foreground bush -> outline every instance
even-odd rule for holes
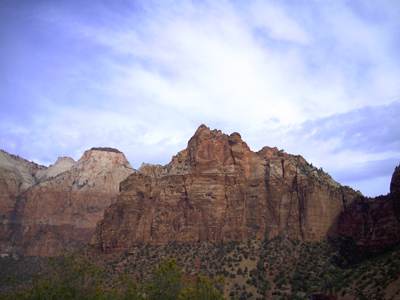
[[[85,259],[82,261],[75,260],[74,253],[70,255],[60,255],[58,262],[55,259],[49,258],[49,264],[54,266],[58,264],[50,276],[40,279],[38,275],[33,277],[33,288],[23,292],[16,292],[11,295],[1,295],[0,299],[110,299],[153,299],[174,300],[178,299],[187,300],[191,299],[195,300],[206,299],[215,300],[220,299],[224,299],[222,295],[225,284],[223,275],[215,279],[210,279],[203,276],[198,276],[195,283],[184,280],[184,272],[180,270],[175,259],[167,260],[160,267],[154,266],[152,278],[139,286],[131,279],[126,275],[119,277],[118,287],[110,291],[99,277],[102,272],[101,268],[96,268],[93,263]]]

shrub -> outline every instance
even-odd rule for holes
[[[261,271],[265,271],[266,269],[263,263],[259,261],[257,264],[257,268]]]
[[[127,275],[120,276],[115,286],[120,287],[109,290],[103,290],[103,281],[99,278],[102,270],[93,266],[91,262],[86,259],[79,261],[75,260],[74,254],[60,256],[60,263],[56,267],[56,260],[51,259],[49,263],[55,267],[52,274],[43,279],[38,276],[34,276],[34,287],[28,291],[16,293],[12,295],[2,295],[0,299],[130,299],[134,300],[153,299],[180,299],[184,300],[189,299],[210,299],[212,300],[223,299],[222,293],[225,285],[225,280],[223,275],[215,279],[209,279],[204,276],[198,276],[196,283],[186,282],[183,279],[184,272],[180,270],[176,263],[176,259],[166,260],[160,267],[154,266],[152,278],[138,287]]]

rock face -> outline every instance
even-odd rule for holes
[[[15,256],[47,255],[58,255],[63,247],[72,252],[89,242],[99,250],[106,252],[126,250],[138,244],[160,245],[175,241],[192,243],[202,240],[218,242],[244,239],[248,237],[269,238],[280,235],[307,241],[317,241],[324,237],[345,235],[356,239],[359,246],[374,249],[400,242],[400,166],[395,169],[391,184],[390,194],[372,199],[339,184],[327,174],[311,165],[303,157],[288,154],[275,148],[265,147],[256,153],[251,151],[238,132],[227,135],[202,125],[189,141],[186,149],[180,152],[166,166],[143,164],[138,171],[133,169],[119,150],[108,148],[93,148],[85,153],[77,163],[68,157],[59,158],[55,164],[46,168],[0,150],[0,252]]]
[[[9,228],[13,224],[12,217],[14,208],[19,194],[30,187],[39,182],[38,175],[46,171],[47,167],[30,162],[17,156],[11,155],[0,149],[0,238],[4,239],[8,236]],[[0,244],[0,249],[4,248],[1,243]]]
[[[307,241],[315,241],[329,235],[351,234],[359,230],[358,225],[347,230],[341,222],[350,223],[353,213],[358,213],[356,208],[363,197],[352,189],[342,187],[327,174],[309,164],[300,156],[289,155],[275,148],[265,147],[257,153],[252,152],[237,132],[227,136],[202,124],[188,143],[188,147],[173,157],[171,162],[165,166],[143,164],[137,173],[131,175],[120,184],[121,191],[115,203],[105,210],[104,219],[99,222],[91,242],[96,248],[106,252],[111,251],[123,251],[137,244],[150,244],[159,245],[174,241],[179,242],[195,242],[199,240],[222,241],[238,240],[248,237],[272,237],[282,235]]]
[[[9,206],[12,210],[8,217],[8,224],[1,233],[3,238],[10,240],[21,247],[19,255],[29,256],[34,255],[47,256],[60,254],[62,247],[70,251],[74,251],[89,241],[93,234],[96,224],[103,216],[104,209],[114,202],[119,189],[119,183],[134,171],[122,152],[115,149],[105,148],[97,148],[85,152],[81,159],[76,163],[70,158],[59,158],[54,165],[37,173],[37,183],[29,188],[22,191],[16,192],[15,188],[5,180],[1,181],[10,187],[9,195],[4,198],[9,199]],[[14,184],[13,177],[7,174],[3,177]]]
[[[59,174],[60,174],[71,169],[76,163],[72,158],[66,157],[59,157],[55,164],[54,165],[50,165],[47,169],[43,171],[39,171],[36,177],[39,182],[50,178],[55,177]]]
[[[392,177],[390,188],[390,193],[392,194],[399,193],[400,191],[400,165],[396,167]]]
[[[394,244],[400,241],[400,166],[397,166],[393,175],[390,187],[390,194],[373,198],[367,198],[359,195],[352,203],[346,203],[343,210],[338,217],[338,232],[343,235],[350,236],[357,240],[357,244],[361,248],[367,247],[374,251],[378,250],[385,246]]]
[[[0,237],[6,237],[7,229],[10,225],[12,217],[13,210],[19,193],[20,187],[21,179],[14,171],[7,168],[1,166],[0,169],[0,231]]]
[[[396,167],[395,171],[392,177],[390,188],[390,194],[391,200],[393,204],[393,208],[396,219],[400,222],[400,166]]]
[[[38,177],[47,170],[47,167],[36,164],[28,161],[24,159],[17,156],[11,155],[4,151],[0,149],[0,167],[13,173],[12,177],[14,177],[17,183],[18,187],[18,191],[26,190],[26,189],[40,181]]]

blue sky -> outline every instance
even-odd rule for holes
[[[47,166],[54,163],[60,155],[78,160],[90,147],[115,147],[124,153],[135,169],[143,162],[166,165],[178,151],[183,149],[200,124],[219,129],[226,133],[239,132],[254,152],[265,146],[277,147],[291,154],[300,154],[311,163],[329,173],[337,181],[371,196],[388,193],[391,176],[400,159],[400,2],[396,0],[389,1],[127,1],[46,1],[2,0],[0,7],[0,149]]]

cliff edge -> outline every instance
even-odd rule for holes
[[[115,203],[105,210],[104,219],[99,222],[91,242],[100,251],[123,251],[137,244],[146,244],[161,245],[171,242],[184,242],[193,243],[203,239],[215,242],[237,240],[253,237],[264,238],[271,238],[278,235],[283,235],[305,241],[316,241],[328,235],[337,235],[342,233],[338,216],[362,195],[348,188],[344,189],[327,174],[309,164],[301,156],[291,155],[274,148],[265,147],[257,153],[251,151],[238,132],[227,135],[218,130],[210,130],[206,125],[201,125],[189,141],[186,149],[180,152],[165,166],[143,164],[138,173],[132,174],[120,184],[121,191]]]
[[[75,163],[71,158],[59,158],[55,164],[46,169],[37,178],[42,180],[18,193],[9,192],[9,199],[14,199],[14,204],[10,203],[10,211],[2,233],[3,239],[11,241],[18,246],[15,250],[19,256],[55,256],[61,253],[62,247],[74,252],[84,245],[88,243],[94,232],[97,223],[103,216],[104,209],[114,202],[119,190],[119,183],[135,170],[130,165],[123,153],[117,150],[107,151],[96,148],[85,152],[80,160]]]

